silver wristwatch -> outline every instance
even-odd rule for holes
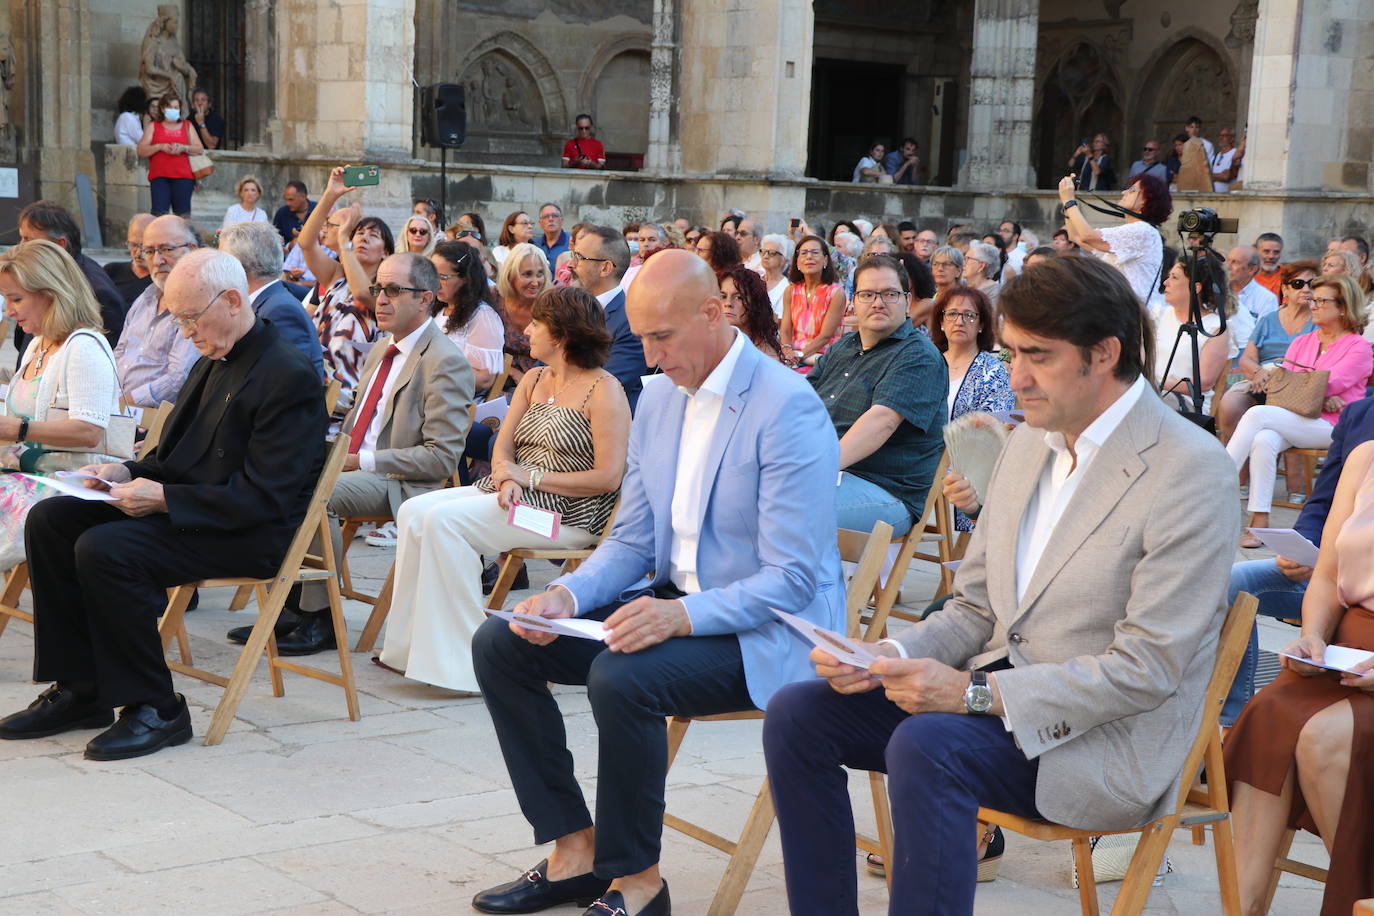
[[[964,694],[964,700],[968,713],[978,715],[986,714],[991,707],[993,698],[991,689],[988,685],[986,672],[974,669],[971,673],[971,680]]]

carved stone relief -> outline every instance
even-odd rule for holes
[[[197,73],[186,60],[178,36],[180,10],[173,4],[158,5],[157,16],[147,29],[141,46],[139,79],[144,92],[151,98],[159,98],[170,93],[179,96],[184,108],[189,108],[189,92],[196,86]]]
[[[542,130],[543,105],[533,78],[518,64],[501,53],[493,52],[485,55],[471,65],[460,80],[466,86],[468,115],[471,124],[474,128],[496,131],[529,132]]]
[[[1233,124],[1237,114],[1236,91],[1230,69],[1213,48],[1194,38],[1182,42],[1177,52],[1164,58],[1155,72],[1161,81],[1152,121],[1155,136],[1164,137],[1179,133],[1188,117],[1196,115],[1203,120],[1205,135],[1212,135],[1219,126]]]
[[[1256,23],[1258,16],[1258,0],[1240,0],[1230,17],[1231,29],[1224,41],[1227,47],[1234,48],[1239,48],[1253,43]]]

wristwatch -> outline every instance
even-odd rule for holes
[[[968,714],[981,715],[986,714],[992,705],[992,691],[988,685],[986,672],[979,670],[973,670],[971,674],[970,682],[964,693],[964,700]]]
[[[1062,209],[1066,211],[1070,209],[1079,205],[1079,202],[1075,199],[1071,199],[1062,204]]]

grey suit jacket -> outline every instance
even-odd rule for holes
[[[995,471],[965,559],[956,576],[954,596],[945,609],[897,636],[909,655],[930,657],[967,669],[1008,655],[1014,667],[994,675],[1016,740],[1029,759],[1039,758],[1036,803],[1044,818],[1078,828],[1123,828],[1143,823],[1175,803],[1181,766],[1199,726],[1204,694],[1213,667],[1240,518],[1237,474],[1218,442],[1169,409],[1148,388],[1094,458],[1062,516],[1019,603],[1016,596],[1016,553],[1021,518],[1053,453],[1042,431],[1022,425],[1010,438]]]
[[[440,488],[456,470],[464,449],[474,391],[474,372],[463,354],[432,320],[421,333],[415,350],[397,371],[401,372],[386,401],[378,406],[383,419],[375,450],[376,473],[388,478],[388,498],[393,516],[406,498]],[[341,435],[350,434],[366,390],[393,338],[389,334],[375,342],[363,366],[357,390],[361,396],[345,421]]]

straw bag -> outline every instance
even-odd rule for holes
[[[190,168],[195,179],[199,180],[207,177],[213,173],[215,168],[214,164],[208,155],[202,155],[190,154],[188,157]]]

